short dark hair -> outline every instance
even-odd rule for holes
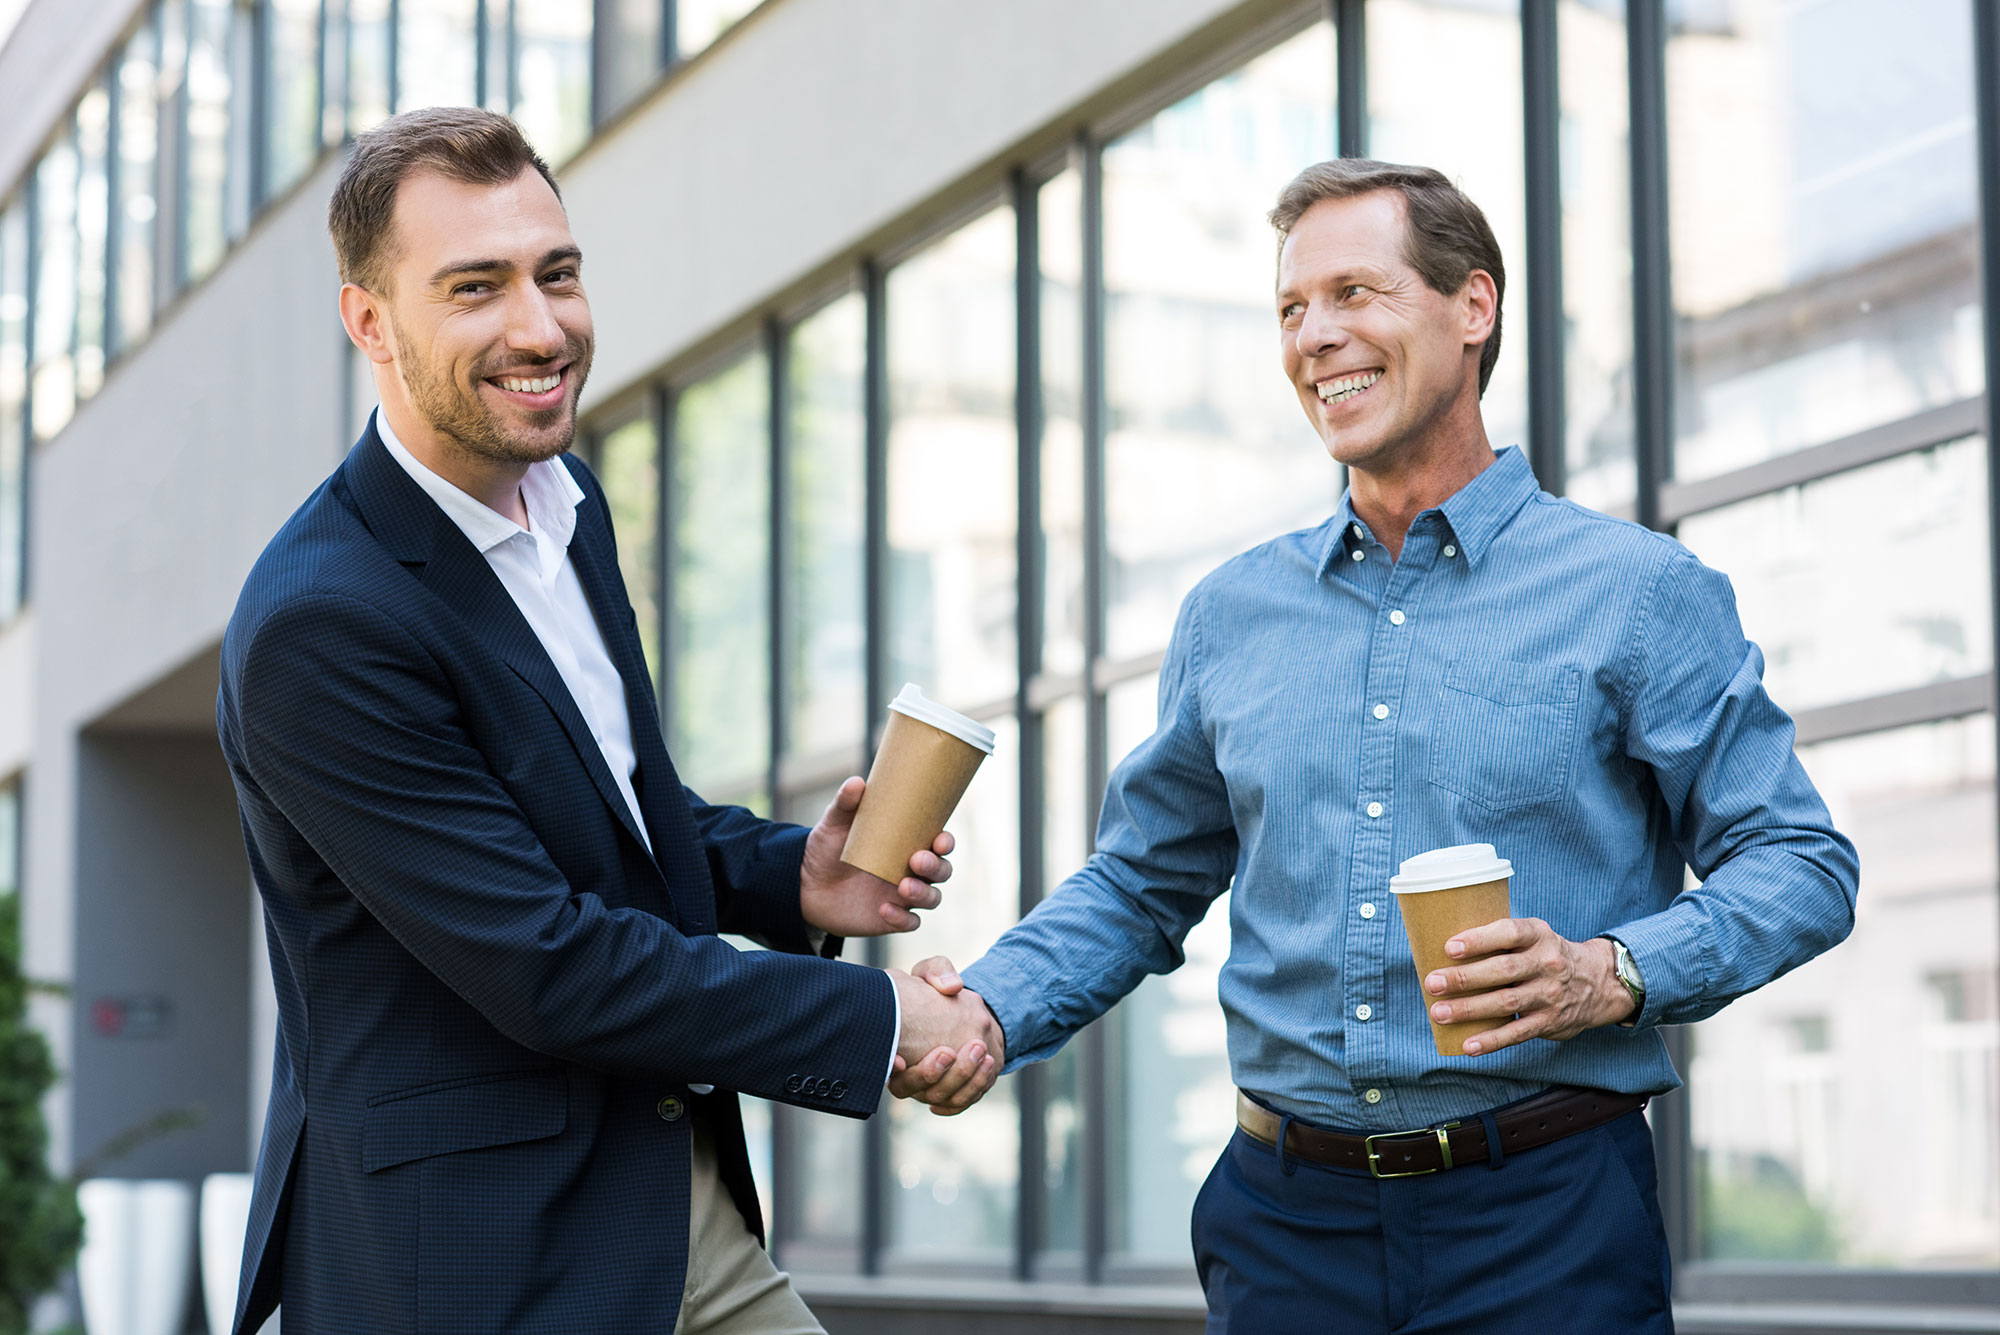
[[[423,108],[402,113],[358,135],[331,198],[328,223],[342,280],[380,293],[386,290],[397,193],[402,182],[413,174],[430,171],[464,184],[499,185],[510,183],[532,166],[561,198],[552,171],[510,118],[484,109],[452,106]]]
[[[1496,306],[1492,330],[1481,351],[1479,389],[1483,395],[1498,357],[1501,341],[1500,300],[1505,296],[1505,270],[1500,248],[1481,209],[1442,173],[1432,168],[1345,157],[1308,166],[1285,186],[1268,218],[1279,234],[1280,247],[1300,218],[1315,204],[1385,190],[1396,190],[1405,201],[1406,233],[1404,259],[1432,289],[1447,296],[1460,292],[1474,268],[1488,272],[1496,288]]]

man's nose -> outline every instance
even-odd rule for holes
[[[548,296],[536,285],[517,297],[511,304],[508,325],[508,344],[511,349],[551,358],[566,346],[567,334],[556,319]]]
[[[1303,355],[1311,356],[1339,349],[1347,340],[1345,325],[1337,308],[1329,303],[1312,302],[1308,304],[1303,314],[1296,335],[1298,349]]]

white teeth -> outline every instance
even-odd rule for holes
[[[1380,369],[1360,374],[1342,377],[1317,384],[1316,389],[1324,401],[1333,402],[1345,401],[1373,385],[1384,374]]]
[[[506,378],[500,381],[501,386],[509,391],[528,393],[544,393],[556,387],[562,378],[559,374],[533,379]]]

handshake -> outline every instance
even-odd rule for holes
[[[937,1115],[955,1115],[979,1100],[994,1084],[1005,1061],[1003,1031],[979,994],[966,988],[949,960],[939,955],[921,961],[908,973],[893,969],[887,970],[897,990],[902,1020],[901,1036],[889,1086],[891,1094],[925,1103]]]

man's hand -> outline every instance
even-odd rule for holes
[[[929,1105],[935,1115],[955,1115],[979,1100],[994,1083],[1004,1062],[1004,1033],[978,993],[965,988],[948,959],[933,956],[917,964],[910,975],[889,969],[902,1005],[902,1036],[888,1089],[899,1098],[912,1098]]]
[[[953,869],[946,859],[955,842],[949,832],[939,834],[931,851],[919,851],[911,857],[910,874],[895,885],[839,860],[866,785],[859,776],[847,779],[809,836],[800,873],[800,903],[805,921],[815,929],[846,938],[912,931],[921,923],[912,909],[934,909],[942,900],[936,885],[949,879]]]
[[[1442,1023],[1489,1019],[1504,1022],[1466,1041],[1467,1054],[1490,1052],[1536,1038],[1565,1040],[1589,1029],[1629,1018],[1633,1010],[1632,996],[1616,978],[1613,944],[1606,938],[1569,942],[1540,919],[1509,918],[1458,933],[1446,943],[1446,952],[1466,963],[1432,972],[1423,982],[1427,996],[1443,999],[1430,1003],[1431,1016]]]

